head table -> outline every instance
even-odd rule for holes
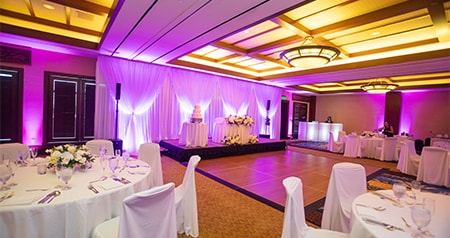
[[[53,171],[42,175],[38,175],[36,166],[17,167],[13,181],[19,185],[12,186],[10,190],[0,191],[0,196],[13,193],[12,197],[0,202],[0,237],[4,238],[19,237],[63,237],[70,238],[89,237],[95,226],[106,220],[120,215],[124,198],[136,192],[148,189],[150,169],[147,163],[137,160],[128,161],[129,167],[123,169],[120,173],[115,172],[119,178],[124,178],[131,182],[126,184],[113,179],[107,166],[104,172],[99,162],[93,164],[92,168],[84,170],[74,171],[72,178],[68,183],[72,188],[68,190],[61,190],[54,187],[64,184]],[[38,201],[54,190],[60,190],[61,194],[48,203],[39,204]],[[96,193],[87,187],[90,182],[99,193]],[[109,176],[104,180],[99,179],[104,175]],[[40,191],[36,189],[49,189],[46,191]]]
[[[365,238],[372,238],[376,237],[383,238],[399,238],[403,237],[408,238],[417,231],[417,227],[412,220],[411,215],[411,204],[415,201],[410,197],[400,199],[403,207],[395,206],[391,199],[396,199],[391,190],[383,190],[376,192],[380,195],[375,195],[375,193],[366,193],[359,196],[353,201],[352,207],[353,223],[350,237]],[[440,238],[449,237],[450,231],[449,221],[450,219],[450,196],[448,195],[424,192],[421,192],[417,199],[418,204],[422,202],[424,198],[429,198],[435,200],[435,207],[431,222],[426,228],[433,234],[435,238]],[[388,230],[385,226],[371,222],[367,222],[363,220],[365,217],[380,222],[395,226],[403,230]],[[374,207],[381,207],[386,209],[378,212]],[[409,228],[406,223],[410,226]]]

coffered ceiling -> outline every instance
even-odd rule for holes
[[[0,0],[0,41],[4,43],[20,42],[24,45],[37,39],[52,42],[92,54],[101,54],[141,61],[216,73],[288,88],[300,92],[310,92],[319,94],[342,92],[361,92],[360,86],[376,78],[382,78],[399,85],[400,90],[423,88],[450,88],[450,1],[434,0],[324,0],[310,1],[288,0],[247,0],[243,1],[203,0],[80,0]],[[340,50],[341,54],[326,66],[307,69],[293,67],[279,58],[284,50],[302,45],[306,36],[314,36],[313,44],[332,46]]]

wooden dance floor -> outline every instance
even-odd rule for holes
[[[259,143],[254,144],[250,144],[230,146],[216,143],[214,143],[210,138],[206,147],[189,147],[183,146],[178,144],[178,140],[164,140],[160,141],[160,147],[164,148],[162,151],[164,155],[168,156],[176,160],[181,162],[186,161],[193,155],[199,155],[202,159],[209,159],[222,157],[248,154],[264,152],[284,150],[286,149],[286,142],[284,141],[267,139],[265,138],[259,138]]]

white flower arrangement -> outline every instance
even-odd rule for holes
[[[76,165],[80,166],[81,169],[85,169],[88,163],[94,162],[94,156],[90,153],[85,145],[72,145],[66,144],[64,145],[56,146],[51,149],[48,149],[44,152],[51,154],[45,158],[48,160],[48,168],[57,167],[68,167],[72,168]]]
[[[254,135],[250,135],[249,138],[249,139],[248,143],[251,144],[255,144],[259,142],[258,138]]]
[[[234,116],[231,115],[225,118],[228,123],[229,124],[233,125],[237,125],[252,126],[254,123],[253,118],[247,115],[243,116],[238,116],[236,115]]]
[[[227,145],[241,145],[241,140],[239,135],[235,135],[237,136],[232,136],[224,137],[223,143]]]

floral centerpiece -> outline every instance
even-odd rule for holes
[[[249,144],[255,144],[259,142],[258,138],[254,135],[250,135],[249,138]]]
[[[254,123],[253,119],[249,116],[248,115],[242,116],[238,116],[236,115],[234,116],[231,115],[225,118],[228,124],[235,125],[237,125],[252,126]]]
[[[241,144],[241,140],[239,135],[235,135],[237,136],[229,136],[224,138],[223,143],[227,145],[239,145]]]
[[[93,161],[94,163],[94,156],[90,153],[85,145],[72,145],[66,144],[64,145],[56,146],[51,149],[47,149],[45,152],[51,154],[46,158],[48,161],[48,168],[59,167],[66,167],[73,168],[77,166],[82,169],[88,168]]]

